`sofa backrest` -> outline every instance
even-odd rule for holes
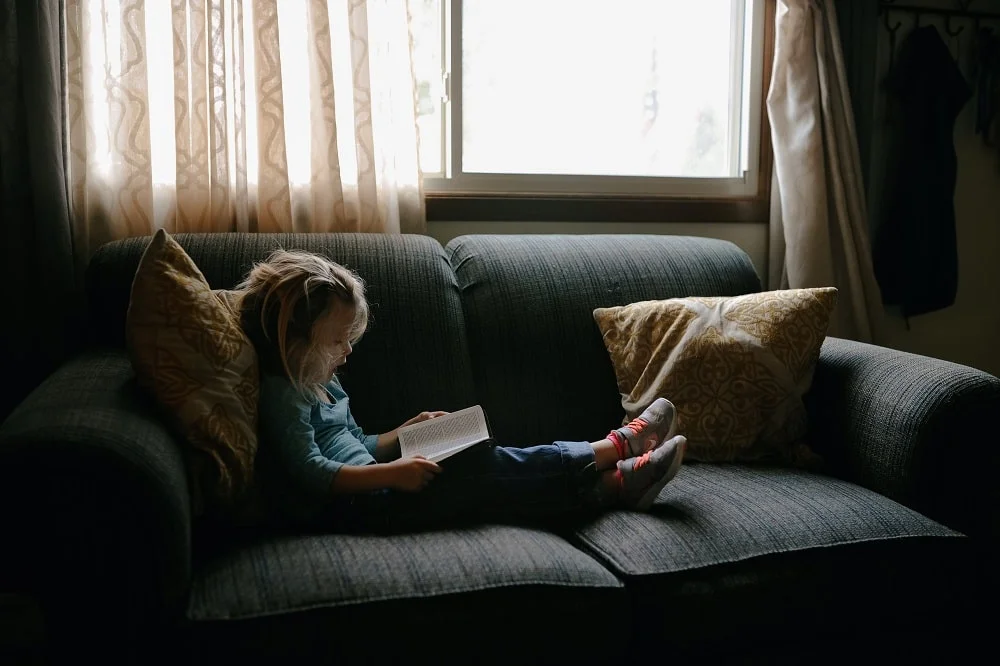
[[[341,380],[352,399],[352,410],[360,425],[371,433],[388,431],[423,410],[456,410],[476,403],[458,285],[440,243],[429,237],[412,235],[397,236],[368,234],[227,234],[179,234],[174,236],[216,290],[232,288],[245,276],[255,261],[263,260],[274,248],[299,249],[322,254],[356,271],[366,281],[372,314],[369,328],[341,373]],[[123,346],[125,320],[133,277],[150,237],[116,241],[102,247],[89,263],[86,279],[92,343],[104,346]]]
[[[445,247],[459,282],[477,394],[485,408],[495,435],[500,444],[526,446],[558,440],[591,440],[603,438],[624,416],[613,368],[592,314],[593,309],[640,301],[697,295],[736,295],[760,291],[760,281],[747,254],[731,243],[713,239],[648,235],[624,236],[497,235],[457,237]]]

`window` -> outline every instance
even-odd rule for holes
[[[760,196],[759,156],[764,60],[764,0],[427,0],[410,0],[421,143],[420,160],[429,194],[610,195],[734,199]]]

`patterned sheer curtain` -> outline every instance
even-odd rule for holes
[[[76,248],[84,261],[102,243],[119,237],[148,234],[161,227],[170,232],[244,231],[343,231],[423,233],[425,226],[418,157],[414,85],[406,0],[66,0],[68,178]]]

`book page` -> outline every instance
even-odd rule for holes
[[[478,405],[399,429],[399,438],[402,457],[423,456],[429,460],[440,461],[490,437],[482,406]]]

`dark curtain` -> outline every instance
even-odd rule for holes
[[[0,207],[0,416],[0,420],[65,357],[73,343],[72,330],[78,318],[78,291],[75,284],[72,242],[65,172],[65,155],[62,118],[63,112],[62,0],[0,0]]]
[[[835,4],[837,11],[849,91],[851,96],[865,186],[866,197],[870,202],[871,186],[871,150],[875,119],[874,112],[878,88],[876,67],[879,18],[877,0],[836,0]]]

